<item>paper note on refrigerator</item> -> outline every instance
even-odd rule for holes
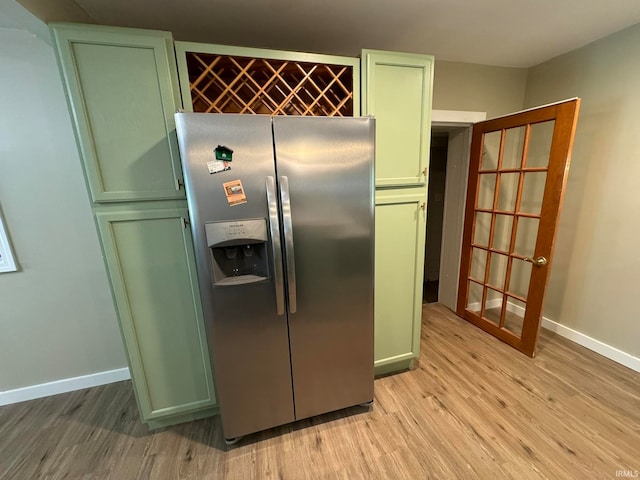
[[[211,161],[207,162],[207,167],[210,174],[213,174],[224,171],[227,171],[231,169],[229,162],[225,161],[213,160],[215,161]]]
[[[230,206],[233,206],[246,203],[247,202],[246,197],[241,180],[236,180],[224,183],[223,182],[223,186],[227,200]]]

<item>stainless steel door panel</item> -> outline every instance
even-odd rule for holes
[[[214,289],[212,296],[215,312],[212,333],[214,337],[210,343],[213,354],[217,392],[220,404],[223,429],[226,438],[236,437],[291,422],[295,419],[294,414],[288,339],[286,328],[286,316],[276,316],[272,290],[260,284],[247,284],[243,286]]]
[[[274,167],[272,135],[270,117],[261,115],[207,114],[198,113],[177,113],[176,117],[178,136],[189,203],[190,212],[205,221],[213,220],[218,221],[259,217],[267,218],[268,214],[266,199],[266,176],[275,176]],[[219,144],[233,150],[232,160],[229,164],[230,170],[209,174],[207,163],[215,160],[214,151]],[[229,206],[222,183],[240,179],[248,199],[246,203],[233,206]]]
[[[373,119],[368,118],[274,117],[273,122],[278,177],[287,176],[294,245],[297,312],[289,314],[290,341],[296,413],[298,419],[373,400],[373,283],[374,207],[373,184],[374,136]]]
[[[269,257],[270,275],[264,282],[233,286],[212,286],[212,257],[205,238],[205,223],[215,221],[254,218],[270,219],[267,198],[267,176],[275,177],[271,122],[269,116],[260,116],[183,113],[175,115],[191,220],[202,301],[225,437],[238,436],[294,420],[294,415],[288,346],[287,317],[277,314],[274,277],[273,239],[279,237],[272,232],[266,250]],[[215,160],[214,150],[220,144],[233,150],[231,169],[210,175],[207,163]],[[230,207],[222,184],[233,180],[242,180],[247,202]]]

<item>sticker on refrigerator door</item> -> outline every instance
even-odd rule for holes
[[[216,160],[228,162],[232,161],[233,150],[227,147],[222,145],[218,145],[214,150]]]
[[[231,165],[233,154],[233,150],[227,147],[222,145],[218,145],[213,151],[215,156],[215,160],[207,162],[207,167],[210,174],[215,174],[220,172],[227,171],[231,170]]]
[[[223,186],[227,200],[230,206],[233,206],[246,203],[247,202],[246,197],[243,186],[241,180],[235,180],[229,182],[223,183]]]
[[[224,161],[215,160],[207,162],[207,167],[210,174],[215,174],[220,172],[227,171],[231,170],[230,162]]]

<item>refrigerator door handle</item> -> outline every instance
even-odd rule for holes
[[[276,301],[276,310],[278,315],[283,315],[285,310],[284,305],[284,284],[283,263],[277,200],[275,181],[273,176],[266,176],[266,187],[269,218],[269,227],[272,243],[272,248],[274,263],[274,274]]]
[[[289,310],[290,313],[295,313],[297,309],[296,287],[295,260],[292,223],[291,206],[288,181],[288,176],[280,176],[280,193],[283,217],[283,224],[285,248],[285,257],[287,268],[287,278],[288,288]]]

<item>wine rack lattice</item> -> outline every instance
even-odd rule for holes
[[[353,72],[350,66],[323,64],[187,52],[187,60],[193,111],[199,112],[315,116],[353,116]]]

